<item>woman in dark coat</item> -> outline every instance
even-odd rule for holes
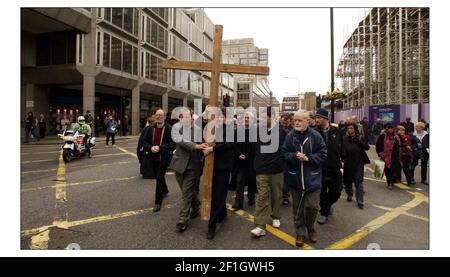
[[[363,209],[364,205],[364,197],[363,199],[364,191],[363,185],[364,171],[364,164],[371,163],[365,151],[369,149],[368,144],[362,139],[358,133],[357,124],[351,123],[346,125],[347,133],[343,140],[344,156],[344,168],[343,177],[345,188],[347,195],[347,201],[351,202],[354,193],[352,185],[354,182],[356,190],[356,196],[357,204],[360,209]]]

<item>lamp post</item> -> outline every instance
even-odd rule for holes
[[[331,51],[331,88],[330,92],[331,94],[334,90],[334,85],[335,87],[334,80],[334,27],[333,12],[333,8],[330,8],[330,31]],[[331,122],[334,122],[335,116],[334,111],[335,107],[335,101],[333,98],[331,101]]]

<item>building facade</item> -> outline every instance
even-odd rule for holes
[[[299,107],[304,110],[316,112],[316,105],[317,104],[316,97],[316,93],[314,92],[304,92],[306,93],[301,93],[299,96]]]
[[[252,107],[256,108],[270,106],[270,100],[272,96],[267,76],[260,76],[240,74],[234,74],[234,77],[236,85],[235,89],[237,97],[235,98],[234,105],[242,108]],[[252,38],[240,39],[224,40],[222,44],[223,50],[223,61],[228,63],[258,66],[268,66],[268,49],[261,49],[256,47]]]
[[[58,131],[60,119],[65,116],[73,121],[88,110],[101,120],[109,113],[121,121],[126,114],[131,120],[132,134],[138,134],[144,119],[153,108],[162,107],[167,111],[181,105],[193,107],[195,99],[202,99],[203,104],[208,103],[210,92],[210,72],[200,72],[162,69],[161,62],[166,59],[208,62],[212,60],[214,25],[202,9],[162,8],[22,8],[21,13],[21,109],[23,118],[28,111],[32,111],[36,114],[43,113],[47,118],[49,132],[54,134]],[[233,76],[227,73],[221,74],[220,95],[227,94],[234,98],[235,86]]]
[[[284,96],[281,104],[281,111],[284,113],[294,113],[299,110],[299,95],[292,95],[290,96]]]

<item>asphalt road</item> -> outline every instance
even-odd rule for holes
[[[162,210],[156,214],[152,211],[155,189],[155,180],[143,180],[139,174],[139,165],[135,153],[137,137],[125,137],[118,140],[115,146],[105,147],[104,138],[99,139],[92,158],[82,157],[66,164],[60,161],[60,143],[56,140],[46,139],[36,143],[24,144],[21,148],[21,249],[65,249],[71,244],[82,249],[275,249],[298,250],[294,243],[295,237],[291,204],[282,208],[281,229],[269,228],[266,236],[258,239],[252,238],[251,232],[254,207],[245,205],[244,211],[230,212],[227,220],[218,226],[216,237],[211,241],[206,239],[207,223],[197,218],[189,222],[188,229],[183,233],[176,233],[175,226],[179,210],[180,190],[171,171],[166,176],[169,189],[168,197],[164,201]],[[345,191],[335,207],[335,212],[324,225],[316,224],[320,240],[315,244],[308,243],[307,249],[367,249],[369,245],[383,249],[429,249],[429,219],[428,186],[418,184],[411,188],[399,184],[391,191],[387,189],[384,181],[373,179],[373,163],[366,169],[365,192],[365,210],[358,209],[355,202],[346,202]],[[234,192],[230,190],[227,201],[232,204]],[[420,180],[419,175],[420,168],[416,168],[416,180]],[[375,153],[371,148],[369,157],[375,158]]]

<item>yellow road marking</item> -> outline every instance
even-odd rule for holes
[[[63,158],[63,151],[61,148],[59,159],[59,165],[57,171],[56,191],[55,193],[56,197],[55,208],[56,212],[54,220],[53,225],[60,225],[67,221],[67,217],[66,192],[65,184],[66,186],[65,173],[65,164]],[[48,229],[41,233],[34,236],[31,239],[30,249],[48,249],[48,242],[50,238],[49,234],[50,230]]]
[[[413,195],[414,199],[410,201],[399,207],[393,209],[381,216],[373,220],[358,230],[354,233],[339,241],[325,248],[328,249],[346,249],[353,245],[371,233],[385,225],[402,214],[424,202],[426,197],[422,194],[415,192],[406,191]]]
[[[272,227],[273,226],[267,224],[266,227],[266,231],[267,231],[277,237],[291,245],[297,248],[298,248],[295,243],[295,238],[279,229]],[[233,212],[237,215],[244,218],[249,221],[253,223],[254,223],[254,216],[248,213],[243,210],[236,210],[236,211],[233,209],[231,204],[227,203],[226,205],[228,210],[232,211]],[[309,250],[314,249],[313,247],[307,244],[306,243],[302,249]]]
[[[413,214],[408,212],[404,212],[403,215],[404,215],[421,220],[428,222],[429,222],[429,219],[425,217]],[[373,206],[380,209],[388,211],[392,211],[394,208],[387,207],[379,205],[375,205],[375,204],[371,206]]]
[[[80,220],[68,222],[64,224],[55,224],[55,222],[51,225],[49,225],[22,231],[21,234],[23,236],[33,236],[53,227],[57,227],[67,229],[73,227],[94,223],[106,221],[133,216],[140,215],[153,212],[153,208],[144,209],[119,213],[109,215],[101,216]],[[172,208],[177,204],[168,204],[163,206],[163,208]]]
[[[48,249],[49,235],[50,231],[47,229],[39,234],[34,236],[31,238],[30,249],[35,250],[43,250]]]
[[[121,181],[134,179],[139,178],[136,176],[132,176],[128,177],[124,177],[105,179],[99,180],[85,181],[83,182],[67,183],[65,188],[70,187],[83,185],[100,183],[105,182]],[[56,188],[56,186],[42,186],[44,187],[40,187],[25,189],[21,190],[22,193],[36,191],[46,189]]]

